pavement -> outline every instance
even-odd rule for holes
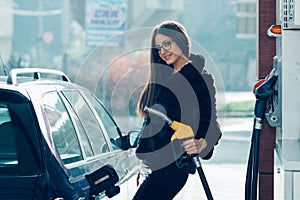
[[[221,164],[203,164],[202,168],[204,172],[214,200],[239,200],[244,199],[244,189],[246,173],[246,168],[245,164],[228,164],[225,163]],[[198,174],[190,176],[184,188],[180,192],[173,200],[184,200],[207,199],[206,195],[199,177]]]
[[[215,200],[239,200],[244,199],[245,182],[246,178],[248,155],[250,147],[253,120],[250,118],[236,118],[224,120],[225,124],[223,126],[223,135],[217,147],[211,160],[207,161],[202,161],[202,167],[209,185],[210,189]],[[206,199],[206,196],[198,174],[190,176],[186,185],[176,197],[174,200],[205,199]]]

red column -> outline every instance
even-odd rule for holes
[[[257,73],[258,79],[265,78],[268,73],[272,70],[273,66],[273,58],[276,53],[276,43],[275,38],[269,38],[267,35],[267,30],[271,25],[276,23],[276,0],[258,0],[258,38],[257,43],[258,49],[258,66]],[[270,127],[266,119],[264,122],[264,126],[261,132],[260,142],[259,163],[259,192],[258,192],[260,200],[273,200],[274,196],[273,183],[273,173],[274,157],[275,137],[275,128]]]

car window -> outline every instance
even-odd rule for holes
[[[70,103],[75,111],[83,126],[91,144],[94,153],[97,154],[101,154],[101,153],[109,151],[109,149],[105,138],[102,130],[99,123],[87,103],[78,91],[73,90],[69,90],[67,91],[63,91],[63,93]]]
[[[39,136],[37,132],[36,125],[33,114],[32,108],[29,101],[17,92],[0,92],[0,174],[4,174],[8,176],[17,174],[22,175],[35,175],[41,173],[42,160],[41,159]]]
[[[65,100],[66,103],[65,104],[70,115],[74,122],[74,126],[76,130],[83,153],[83,157],[86,158],[87,156],[87,158],[91,157],[95,155],[93,151],[91,146],[91,142],[90,142],[83,126],[80,120],[75,112],[69,103],[69,101]],[[62,96],[63,100],[65,99],[65,96]]]
[[[13,128],[11,124],[11,119],[9,111],[7,105],[6,105],[2,103],[0,106],[0,155],[1,157],[0,166],[10,167],[11,166],[17,166],[18,164],[17,147],[17,143],[15,134]]]
[[[89,93],[85,93],[85,95],[86,95],[99,116],[107,132],[107,136],[108,134],[109,138],[113,138],[115,139],[120,137],[121,136],[117,125],[113,120],[109,113],[107,111],[99,101],[94,95]],[[114,145],[113,147],[115,148],[119,148],[118,147]]]
[[[42,99],[43,105],[51,128],[52,136],[55,146],[64,164],[68,164],[74,162],[82,160],[83,158],[77,135],[74,127],[68,112],[62,101],[59,96],[56,92],[52,92],[44,95]]]

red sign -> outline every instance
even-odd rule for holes
[[[43,40],[46,44],[50,44],[53,40],[53,36],[52,32],[47,31],[47,33],[46,31],[43,35]]]

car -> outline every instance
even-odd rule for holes
[[[122,133],[114,120],[96,96],[89,90],[73,82],[61,71],[41,68],[17,68],[11,70],[8,76],[1,77],[0,82],[0,199],[98,199],[116,196],[120,191],[120,186],[125,185],[132,187],[125,182],[139,172],[141,163],[136,157],[133,149],[136,145],[136,141],[139,131],[133,131],[127,134]]]

